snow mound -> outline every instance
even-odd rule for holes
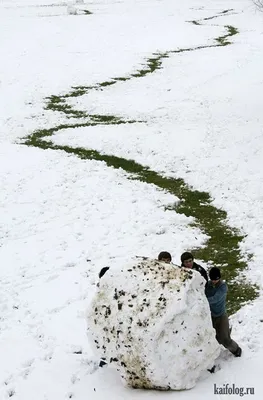
[[[123,380],[128,387],[165,390],[179,390],[192,388],[196,383],[202,372],[211,365],[218,355],[220,351],[211,322],[209,307],[204,291],[205,281],[198,272],[182,268],[147,258],[139,258],[120,270],[111,269],[102,276],[96,292],[87,312],[88,336],[98,357],[104,358],[119,371]]]

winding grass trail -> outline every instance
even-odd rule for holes
[[[92,114],[76,109],[71,105],[67,103],[67,99],[80,97],[92,90],[99,90],[103,92],[104,88],[118,84],[123,84],[132,79],[142,78],[162,68],[162,64],[164,59],[178,53],[197,51],[210,48],[223,47],[231,45],[230,38],[239,33],[236,27],[229,25],[224,25],[224,35],[215,38],[213,44],[177,49],[159,53],[154,53],[145,62],[144,66],[133,73],[122,77],[115,77],[92,86],[75,86],[65,95],[52,95],[46,99],[45,109],[62,113],[68,120],[76,119],[76,123],[72,122],[58,125],[50,128],[37,130],[22,140],[24,145],[47,149],[58,150],[75,155],[82,159],[96,160],[105,162],[109,167],[121,168],[126,172],[131,174],[130,179],[134,179],[155,185],[159,188],[177,196],[181,200],[179,205],[175,205],[169,209],[195,218],[194,226],[198,227],[209,237],[204,248],[189,249],[194,253],[195,257],[220,267],[224,267],[224,277],[228,282],[229,287],[228,304],[229,315],[235,312],[245,303],[257,297],[258,288],[247,283],[245,279],[240,272],[247,268],[247,262],[252,255],[241,254],[239,244],[245,237],[236,229],[228,225],[227,215],[224,210],[216,208],[212,203],[212,199],[208,193],[195,190],[189,186],[180,178],[175,179],[163,176],[147,167],[132,160],[114,156],[110,154],[106,155],[94,150],[80,147],[72,147],[64,145],[57,145],[52,142],[52,135],[62,130],[89,126],[104,125],[114,125],[138,123],[143,123],[147,122],[125,119],[119,116],[104,114]],[[188,21],[198,27],[202,26],[204,22],[230,14],[233,10],[223,10],[223,11],[213,16],[198,20]]]

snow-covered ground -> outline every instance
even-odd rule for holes
[[[54,143],[85,147],[105,153],[132,159],[164,175],[182,178],[197,189],[211,192],[215,205],[227,211],[230,224],[240,229],[247,235],[242,244],[242,251],[255,254],[249,265],[249,276],[262,285],[263,187],[263,155],[262,76],[263,14],[257,12],[251,0],[162,0],[95,0],[69,6],[77,8],[77,16],[68,12],[69,3],[49,0],[0,0],[0,211],[0,400],[12,397],[19,400],[102,399],[106,396],[117,400],[154,398],[162,400],[166,397],[192,399],[224,398],[228,395],[214,395],[214,385],[233,384],[240,387],[254,387],[253,399],[261,399],[263,394],[261,371],[263,364],[263,305],[262,296],[232,317],[233,336],[244,349],[242,358],[224,361],[221,370],[213,375],[207,374],[192,391],[166,393],[135,391],[123,387],[117,374],[109,369],[96,370],[96,363],[86,338],[84,313],[94,291],[98,271],[105,265],[119,267],[135,255],[156,256],[160,250],[169,250],[178,264],[181,251],[204,244],[206,236],[190,225],[192,218],[166,210],[166,206],[177,201],[176,197],[145,183],[127,179],[127,173],[106,166],[103,162],[82,160],[61,151],[43,150],[19,145],[19,140],[37,129],[51,127],[67,121],[63,114],[44,110],[45,96],[67,94],[72,86],[88,86],[120,76],[125,77],[137,71],[153,53],[215,44],[214,38],[224,35],[226,25],[234,26],[240,33],[230,38],[232,45],[173,54],[163,60],[162,68],[147,76],[122,82],[68,101],[74,108],[96,114],[110,114],[146,122],[128,125],[89,127],[60,131],[52,137]],[[233,10],[214,19],[203,21],[200,26],[187,22],[217,15],[228,8]],[[87,9],[93,14],[82,14]]]

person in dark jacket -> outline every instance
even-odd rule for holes
[[[210,280],[206,283],[205,290],[205,294],[208,300],[210,308],[213,326],[216,332],[216,337],[217,341],[230,351],[234,356],[239,357],[241,356],[242,350],[236,342],[232,339],[230,335],[229,322],[228,317],[226,311],[226,298],[228,289],[227,285],[225,281],[221,280],[221,274],[219,268],[213,267],[209,272]]]
[[[195,270],[199,272],[203,277],[207,282],[208,280],[208,278],[206,270],[201,266],[194,262],[194,258],[191,252],[184,252],[181,256],[181,266],[182,266],[186,268],[190,268]]]

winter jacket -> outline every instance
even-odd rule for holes
[[[209,280],[206,285],[205,288],[205,294],[208,300],[211,312],[212,317],[218,317],[222,316],[226,314],[226,297],[228,288],[226,282],[221,280],[215,285],[213,285],[212,281]]]
[[[208,283],[208,276],[206,270],[201,266],[194,262],[193,265],[192,269],[193,269],[199,272],[204,278]]]

